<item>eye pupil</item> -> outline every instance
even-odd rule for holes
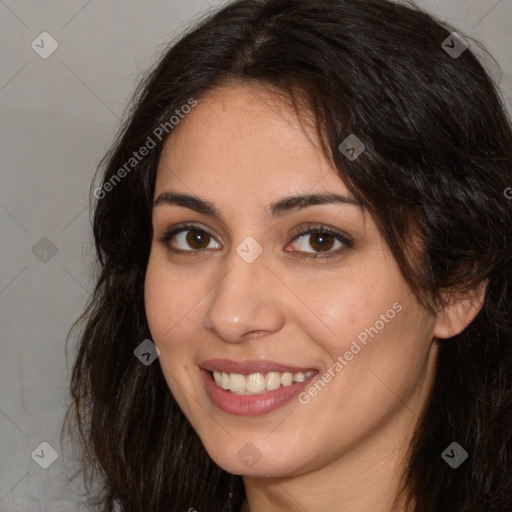
[[[327,233],[317,233],[312,235],[311,247],[316,250],[322,251],[329,250],[332,246],[334,240],[333,236]]]
[[[189,230],[186,236],[186,240],[190,247],[197,249],[201,249],[206,242],[206,246],[209,236],[207,233],[197,230]]]

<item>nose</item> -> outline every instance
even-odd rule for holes
[[[236,252],[236,246],[226,260],[226,267],[220,280],[209,295],[210,301],[204,315],[204,326],[207,330],[212,331],[226,342],[238,343],[255,336],[279,331],[285,323],[285,307],[282,284],[268,266],[265,251],[253,262],[248,262]]]

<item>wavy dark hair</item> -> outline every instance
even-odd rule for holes
[[[471,47],[455,58],[442,47],[454,28],[415,7],[385,0],[237,0],[205,16],[167,47],[161,59],[143,76],[116,139],[98,167],[104,188],[94,203],[93,228],[97,258],[94,293],[68,334],[81,327],[70,387],[72,399],[63,424],[79,451],[92,506],[100,505],[103,512],[181,512],[192,508],[214,512],[238,512],[245,495],[242,477],[228,473],[213,462],[171,394],[159,364],[143,366],[133,351],[150,333],[145,315],[143,287],[152,238],[152,205],[157,167],[166,136],[158,141],[153,131],[190,100],[226,83],[265,85],[292,105],[301,117],[312,114],[323,150],[348,188],[372,216],[414,293],[428,311],[437,312],[449,293],[462,295],[487,281],[483,306],[474,320],[462,333],[441,342],[435,382],[412,439],[402,494],[415,512],[503,512],[512,508],[512,203],[505,191],[512,187],[512,123],[496,83]],[[469,453],[469,458],[454,471],[440,455],[455,440]],[[338,145],[353,133],[366,145],[366,151],[353,162],[345,158]],[[115,175],[152,136],[157,145],[119,180]],[[412,254],[412,235],[420,242],[421,254]]]

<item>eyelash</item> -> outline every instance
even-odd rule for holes
[[[345,246],[334,251],[322,253],[321,252],[313,253],[305,253],[300,251],[296,251],[297,257],[307,259],[320,259],[333,257],[337,256],[346,249],[353,247],[353,243],[349,237],[343,233],[329,226],[320,224],[313,227],[305,227],[294,236],[292,242],[305,235],[319,233],[332,235]],[[189,230],[206,234],[216,240],[212,233],[205,229],[192,224],[182,224],[167,231],[157,240],[169,250],[174,253],[186,256],[200,256],[202,252],[210,249],[183,250],[173,248],[170,244],[171,239],[177,234]]]

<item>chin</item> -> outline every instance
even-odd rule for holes
[[[212,445],[205,445],[209,455],[216,464],[229,473],[249,477],[273,478],[292,476],[300,474],[306,471],[304,460],[302,462],[289,457],[291,449],[285,448],[281,450],[277,450],[272,446],[265,447],[249,441],[234,441],[228,449],[215,443],[212,439]],[[241,445],[240,449],[231,451],[232,445]]]

